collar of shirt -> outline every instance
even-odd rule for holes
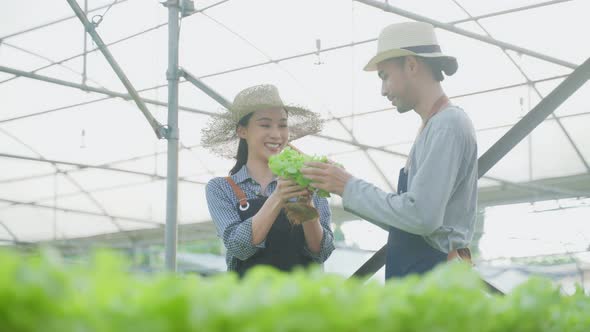
[[[252,181],[253,183],[258,184],[249,174],[246,165],[243,165],[241,169],[238,172],[231,176],[232,179],[238,184],[242,183],[248,180]],[[270,183],[277,181],[278,177],[274,176]]]

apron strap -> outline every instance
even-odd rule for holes
[[[243,190],[234,182],[232,178],[228,176],[229,177],[225,177],[226,180],[230,185],[239,201],[240,207],[241,210],[244,211],[248,209],[249,205],[245,194]]]

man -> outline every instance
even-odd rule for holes
[[[377,71],[382,83],[382,95],[388,98],[401,114],[413,109],[422,118],[422,125],[410,153],[405,167],[400,171],[397,193],[386,193],[373,185],[351,175],[343,169],[331,164],[309,163],[302,173],[315,182],[314,186],[342,196],[344,209],[372,222],[389,225],[390,229],[387,246],[386,279],[416,273],[420,274],[429,271],[437,264],[456,257],[470,260],[469,245],[472,238],[476,216],[477,188],[477,149],[475,133],[472,123],[462,109],[450,103],[439,83],[444,79],[443,72],[448,76],[453,75],[458,68],[457,59],[442,53],[432,26],[418,21],[389,25],[381,33],[378,39],[378,52],[365,67],[365,71]]]

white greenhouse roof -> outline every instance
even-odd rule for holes
[[[194,1],[199,12],[181,19],[180,64],[230,101],[244,87],[262,83],[276,84],[284,100],[309,106],[328,120],[321,135],[303,138],[293,144],[308,154],[326,154],[352,172],[389,191],[395,185],[398,169],[403,166],[420,122],[415,114],[398,115],[380,94],[380,82],[375,73],[361,70],[376,49],[376,36],[385,25],[410,19],[355,1],[331,0],[231,0],[219,1]],[[158,140],[133,101],[11,74],[0,69],[0,243],[44,241],[85,237],[101,234],[161,227],[165,221],[166,195],[166,140]],[[585,0],[551,1],[405,0],[388,2],[398,8],[543,55],[545,60],[438,28],[437,33],[444,51],[459,58],[459,72],[442,83],[455,104],[463,107],[476,125],[480,156],[590,55],[586,34],[590,29],[590,2]],[[0,6],[0,67],[125,94],[126,90],[89,36],[86,41],[88,53],[84,58],[84,28],[65,0],[41,1],[4,1]],[[479,182],[482,189],[493,191],[504,183],[545,183],[560,191],[589,193],[590,149],[590,83],[584,85],[502,160]],[[111,7],[96,30],[142,98],[167,104],[168,10],[157,0],[120,0]],[[202,130],[212,113],[222,113],[222,106],[189,83],[181,80],[180,89],[179,217],[179,225],[210,221],[203,188],[211,177],[226,175],[233,163],[215,156],[199,146]],[[88,0],[89,17],[104,13],[113,0]],[[148,102],[147,107],[161,123],[167,123],[167,107]],[[585,192],[574,185],[586,182]],[[317,55],[317,39],[322,47]],[[84,62],[87,80],[83,81]]]

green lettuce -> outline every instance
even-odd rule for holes
[[[289,147],[285,147],[281,153],[271,156],[268,164],[273,174],[286,179],[292,180],[302,187],[317,192],[317,195],[321,197],[330,197],[330,192],[313,187],[312,182],[310,179],[304,177],[300,171],[304,166],[305,163],[310,162],[317,162],[328,163],[328,158],[325,156],[310,156],[302,154]]]

